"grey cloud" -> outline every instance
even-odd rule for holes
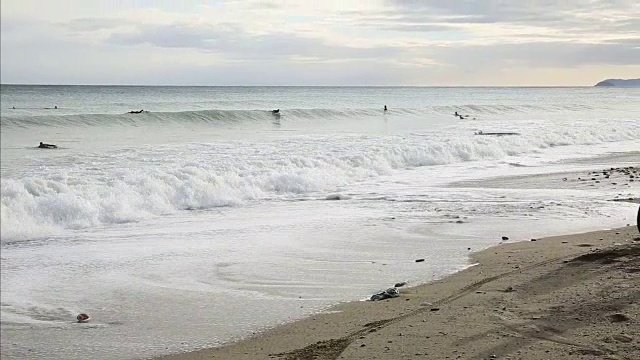
[[[34,49],[26,51],[18,58],[13,57],[2,63],[2,79],[8,83],[92,84],[186,85],[394,85],[416,81],[412,69],[402,69],[383,61],[356,60],[346,63],[316,62],[306,63],[295,63],[273,59],[260,59],[259,66],[244,63],[240,61],[227,63],[213,63],[209,65],[199,65],[175,56],[176,51],[167,51],[169,57],[176,60],[163,64],[156,64],[145,61],[145,49],[129,49],[117,47],[100,54],[94,54],[95,49],[81,49],[70,44],[56,42],[51,44],[42,44],[39,50]],[[45,61],[40,61],[36,55],[39,51],[46,51],[49,55]],[[118,59],[132,58],[124,68],[119,64]]]
[[[416,30],[420,24],[436,25],[492,24],[525,25],[571,31],[573,33],[590,33],[601,32],[618,34],[630,31],[637,31],[640,17],[640,5],[631,0],[569,0],[560,2],[555,0],[521,1],[476,0],[470,1],[417,0],[388,0],[387,4],[393,8],[393,16],[388,16],[388,11],[378,16],[366,13],[358,17],[362,25],[367,26],[375,22],[383,28],[391,28],[400,24],[411,24]]]
[[[617,44],[631,47],[636,49],[636,50],[640,49],[640,36],[633,38],[621,39],[609,40],[604,43],[611,44]],[[637,61],[640,62],[640,60]]]
[[[408,12],[407,16],[423,16],[432,21],[438,19],[445,19],[449,22],[460,23],[486,23],[509,22],[517,22],[534,20],[543,21],[556,21],[559,17],[552,11],[548,11],[549,4],[536,3],[536,7],[529,6],[525,3],[509,2],[509,3],[490,0],[466,1],[449,1],[427,0],[416,1],[408,0],[396,0],[388,2],[397,7],[397,11]]]
[[[130,21],[126,20],[103,18],[80,18],[78,19],[74,19],[68,22],[64,23],[57,23],[56,25],[63,28],[73,32],[89,32],[103,30],[111,30],[126,25],[130,25],[134,24]]]
[[[204,25],[196,26],[181,24],[174,24],[165,26],[139,26],[136,32],[123,32],[114,34],[107,40],[112,43],[127,45],[148,44],[159,47],[174,48],[190,48],[208,52],[233,55],[236,59],[241,56],[246,59],[263,58],[275,58],[296,56],[313,58],[319,60],[331,60],[386,57],[398,55],[403,49],[393,47],[361,48],[325,44],[323,40],[286,33],[252,34],[246,32],[236,26],[228,24],[216,26]]]
[[[161,77],[171,83],[190,85],[309,85],[320,86],[343,85],[361,86],[376,85],[392,85],[400,83],[407,83],[416,78],[411,69],[402,69],[390,64],[377,62],[373,64],[365,60],[357,60],[347,64],[321,63],[314,63],[294,65],[275,61],[265,61],[258,67],[253,66],[247,67],[240,64],[231,64],[211,66],[191,66],[187,67],[179,66],[169,69],[164,69]]]
[[[409,32],[432,32],[455,31],[461,31],[453,27],[444,25],[422,24],[397,24],[393,25],[385,25],[377,27],[382,28],[388,30],[393,30]]]
[[[611,1],[601,0],[570,0],[559,2],[555,0],[527,1],[470,0],[460,1],[428,0],[390,0],[386,3],[394,8],[393,12],[344,14],[353,17],[360,26],[385,30],[428,33],[430,39],[437,39],[442,26],[448,30],[442,39],[449,40],[450,45],[425,47],[423,51],[415,50],[438,63],[467,71],[477,68],[485,70],[501,67],[509,68],[514,66],[571,68],[586,65],[639,65],[640,57],[637,34],[640,27],[640,2],[628,0]],[[501,38],[499,30],[490,35],[493,40],[491,44],[468,45],[484,36],[476,28],[468,25],[491,24],[523,27]],[[465,40],[465,45],[456,45],[458,40]],[[626,39],[631,35],[634,39]]]
[[[625,31],[629,33],[638,34],[640,31],[640,12],[636,17],[622,21],[615,22],[614,24],[611,24],[611,27],[617,30],[621,31]]]
[[[40,22],[32,20],[13,18],[3,18],[0,22],[0,29],[3,35],[2,39],[3,43],[9,36],[6,35],[18,35],[22,36],[36,32],[42,30],[44,25]]]
[[[623,43],[587,44],[555,42],[535,42],[523,44],[502,44],[487,46],[469,46],[462,48],[442,47],[436,50],[436,55],[439,61],[457,65],[461,68],[474,68],[480,70],[499,67],[544,67],[567,68],[577,67],[585,65],[599,65],[603,64],[622,65],[640,65],[640,48]]]
[[[437,18],[432,15],[408,14],[396,14],[392,15],[382,14],[365,14],[361,12],[346,12],[345,14],[355,19],[356,25],[373,29],[380,30],[412,31],[433,32],[455,30],[459,28],[456,24],[448,24],[440,18]]]
[[[454,1],[432,0],[389,0],[388,3],[401,11],[424,12],[441,16],[446,15],[467,16],[471,21],[490,22],[519,22],[568,20],[572,13],[599,12],[610,10],[633,11],[636,3],[632,0],[620,0],[616,1],[606,0],[568,0],[560,2],[556,0],[538,0],[534,2],[520,1],[476,0]]]

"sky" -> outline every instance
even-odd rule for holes
[[[0,28],[1,83],[7,84],[211,85],[424,86],[589,86],[607,78],[640,78],[640,1],[636,0],[364,0],[213,0],[209,1],[93,0],[2,0]]]

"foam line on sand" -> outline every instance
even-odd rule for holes
[[[410,288],[402,288],[399,297],[381,301],[364,301],[341,304],[322,314],[271,329],[248,339],[217,348],[162,357],[162,360],[239,359],[385,359],[410,358],[441,359],[583,359],[587,358],[618,359],[640,359],[640,235],[635,225],[623,228],[508,243],[476,253],[473,258],[477,265],[432,283]]]

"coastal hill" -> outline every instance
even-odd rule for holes
[[[640,78],[636,79],[607,79],[600,82],[595,85],[596,86],[613,87],[640,87]]]

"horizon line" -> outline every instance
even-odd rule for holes
[[[55,84],[33,83],[0,83],[0,86],[93,86],[116,87],[320,87],[332,87],[355,88],[371,87],[388,88],[579,88],[583,87],[588,88],[598,86],[592,85],[200,85],[150,84]]]

